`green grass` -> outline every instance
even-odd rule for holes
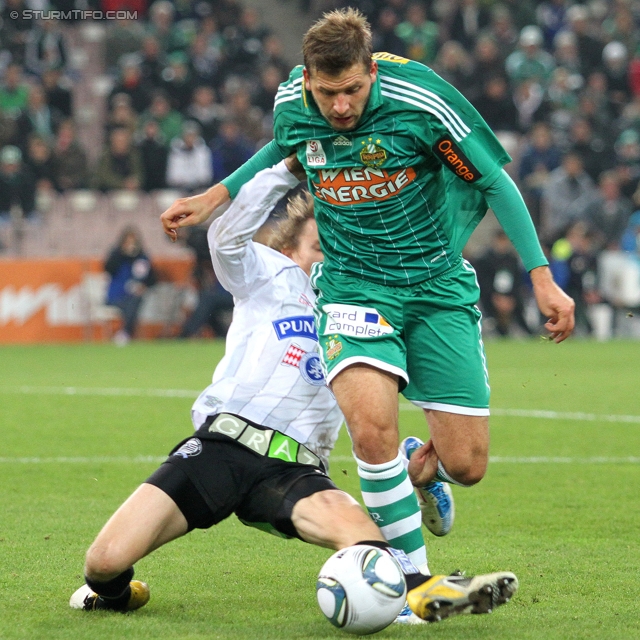
[[[203,389],[222,353],[222,344],[213,342],[134,343],[124,350],[104,345],[1,347],[0,421],[0,638],[239,638],[346,638],[323,619],[315,602],[315,575],[330,552],[294,541],[286,542],[245,527],[233,518],[208,531],[195,531],[138,563],[137,575],[152,585],[151,604],[133,615],[86,614],[68,609],[68,597],[82,582],[83,553],[111,513],[156,466],[155,462],[134,462],[135,456],[162,456],[190,431],[190,397],[90,395],[86,389]],[[640,456],[640,423],[496,415],[492,419],[492,463],[485,479],[475,488],[455,491],[457,519],[453,532],[445,538],[426,538],[432,571],[466,570],[469,574],[507,569],[517,572],[522,587],[513,601],[490,616],[465,616],[424,628],[388,628],[379,638],[492,639],[640,638],[638,609],[640,464],[621,459]],[[545,342],[502,342],[487,344],[495,408],[640,416],[640,344],[628,342],[596,343],[575,341],[557,346]],[[356,465],[350,460],[348,438],[341,434],[331,475],[342,488],[358,496]],[[402,410],[402,434],[426,434],[420,411]],[[75,394],[62,391],[73,386]]]

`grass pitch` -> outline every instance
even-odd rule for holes
[[[193,398],[209,381],[215,364],[222,355],[222,344],[214,342],[135,343],[122,350],[108,345],[1,347],[2,376],[0,393],[0,638],[145,638],[314,639],[348,637],[325,622],[315,602],[315,576],[330,552],[295,541],[283,541],[243,526],[233,518],[206,532],[197,530],[139,562],[136,575],[152,586],[150,605],[131,615],[70,611],[67,598],[82,582],[83,554],[100,527],[131,491],[153,471],[169,449],[191,431],[189,411]],[[536,342],[491,342],[487,347],[492,385],[492,461],[486,478],[474,489],[454,489],[458,516],[452,533],[444,539],[426,535],[430,565],[433,572],[514,570],[520,580],[520,590],[512,602],[489,616],[464,616],[426,627],[391,627],[377,635],[381,638],[495,639],[640,638],[640,619],[638,615],[640,447],[640,344],[617,342],[602,344],[575,341],[559,345]],[[358,497],[357,475],[344,432],[334,454],[331,473],[338,485]],[[402,435],[426,433],[422,414],[403,402],[401,414]]]

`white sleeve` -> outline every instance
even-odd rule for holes
[[[256,251],[251,238],[267,219],[270,212],[284,195],[299,183],[298,179],[287,170],[284,160],[273,167],[261,171],[242,187],[234,200],[224,214],[212,223],[208,231],[208,241],[215,273],[222,286],[239,299],[248,296],[251,288],[257,284],[265,269],[265,265]]]

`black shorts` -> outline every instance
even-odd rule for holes
[[[260,455],[232,439],[219,434],[212,437],[203,426],[193,437],[186,439],[176,446],[168,458],[146,481],[162,490],[173,499],[187,520],[189,530],[196,528],[207,529],[235,513],[243,523],[285,537],[300,537],[291,520],[292,509],[299,500],[318,492],[337,488],[323,470],[315,466],[289,462]]]

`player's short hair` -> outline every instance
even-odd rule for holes
[[[370,64],[372,52],[372,39],[371,28],[366,18],[359,10],[350,7],[325,13],[322,18],[315,22],[305,35],[303,41],[302,50],[305,67],[309,73],[317,71],[331,75],[335,75],[357,63],[363,63],[368,69]]]
[[[277,223],[272,230],[269,237],[265,241],[266,245],[280,252],[287,251],[295,251],[298,247],[300,236],[307,221],[314,218],[314,211],[313,196],[307,191],[303,191],[291,199],[287,205],[285,215]]]

